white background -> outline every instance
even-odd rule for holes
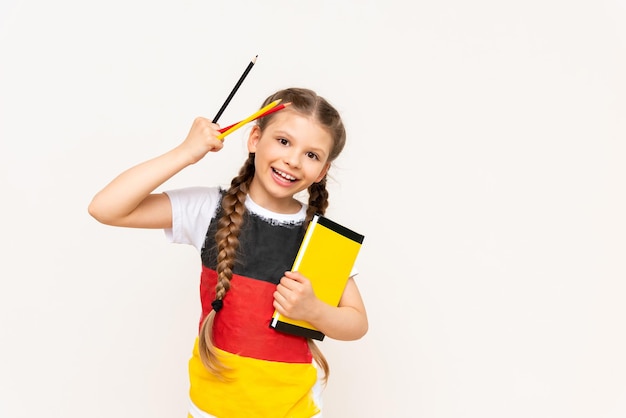
[[[0,418],[43,417],[185,417],[187,397],[186,367],[199,317],[199,261],[194,248],[167,244],[162,231],[117,229],[96,223],[86,212],[92,196],[122,170],[174,147],[184,138],[195,116],[213,117],[253,55],[259,59],[220,121],[225,126],[254,112],[268,93],[293,85],[316,89],[342,111],[348,131],[348,145],[332,172],[330,216],[367,236],[359,258],[360,288],[369,310],[370,332],[358,342],[324,341],[321,345],[332,365],[325,417],[524,418],[564,417],[623,418],[626,414],[626,5],[625,0],[435,1],[372,0],[368,1],[154,1],[2,0],[0,11],[0,238]],[[171,179],[163,188],[228,183],[245,159],[244,128],[228,138],[226,148]]]

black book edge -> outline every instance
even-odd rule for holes
[[[278,320],[274,326],[270,321],[270,327],[278,331],[279,331],[307,338],[309,338],[321,341],[324,339],[325,335],[320,331],[302,327],[300,326],[287,323]]]
[[[317,223],[338,233],[360,244],[362,244],[364,240],[364,236],[354,231],[327,218],[322,215],[318,215],[318,219]]]

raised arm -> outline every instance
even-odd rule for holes
[[[164,193],[153,194],[154,190],[183,169],[199,161],[209,152],[216,152],[222,149],[224,143],[216,138],[219,133],[219,126],[204,118],[196,118],[185,140],[178,146],[162,155],[139,164],[125,171],[119,175],[94,196],[88,208],[89,213],[98,221],[107,225],[142,228],[170,228],[172,223],[172,214],[169,199]]]

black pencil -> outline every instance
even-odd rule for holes
[[[252,67],[255,63],[258,56],[257,54],[250,62],[241,76],[234,87],[224,103],[214,118],[212,122],[216,123],[224,111],[227,106],[247,75],[250,71]]]

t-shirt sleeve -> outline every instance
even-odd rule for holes
[[[166,191],[164,192],[169,198],[172,209],[172,227],[164,230],[167,241],[171,243],[175,243],[192,245],[199,251],[201,250],[209,224],[215,212],[219,202],[220,190],[216,187],[191,187]]]

